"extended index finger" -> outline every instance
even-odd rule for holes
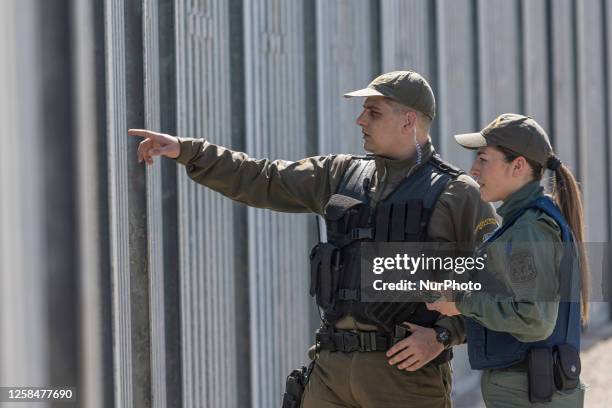
[[[128,131],[128,135],[138,137],[142,137],[154,139],[154,140],[158,138],[161,134],[144,129],[129,129]]]

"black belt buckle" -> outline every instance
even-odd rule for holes
[[[359,350],[359,337],[354,333],[342,333],[341,337],[343,343],[341,349],[345,352],[354,352]]]

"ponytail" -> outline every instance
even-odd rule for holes
[[[549,166],[552,170],[554,175],[553,189],[552,194],[554,200],[561,210],[571,229],[574,235],[575,242],[579,255],[579,261],[581,277],[581,308],[582,324],[585,326],[588,320],[589,304],[590,278],[586,248],[584,240],[585,232],[585,226],[583,208],[580,190],[577,182],[569,168],[560,162],[556,157],[552,156],[549,160]]]
[[[586,247],[584,242],[585,230],[584,214],[580,190],[577,182],[570,170],[554,154],[549,157],[546,167],[553,172],[554,178],[552,193],[553,198],[569,225],[573,233],[575,242],[579,256],[579,263],[581,278],[581,319],[583,326],[587,324],[589,308],[590,276]],[[532,171],[532,176],[534,180],[541,180],[544,174],[544,167],[540,164],[532,160],[525,158]],[[506,162],[510,162],[520,156],[511,150],[501,146],[494,146],[503,153]]]

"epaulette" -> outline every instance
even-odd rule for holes
[[[447,161],[443,159],[440,155],[436,153],[430,159],[431,164],[433,165],[441,171],[450,175],[454,178],[456,178],[463,174],[467,174],[463,170],[458,167],[453,165]]]

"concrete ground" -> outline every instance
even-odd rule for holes
[[[590,408],[607,408],[612,407],[612,324],[606,325],[585,335],[582,342],[582,350],[581,354],[582,368],[581,380],[588,386],[586,394],[585,407]],[[455,399],[453,406],[455,408],[485,408],[480,391],[480,384],[478,386]]]

